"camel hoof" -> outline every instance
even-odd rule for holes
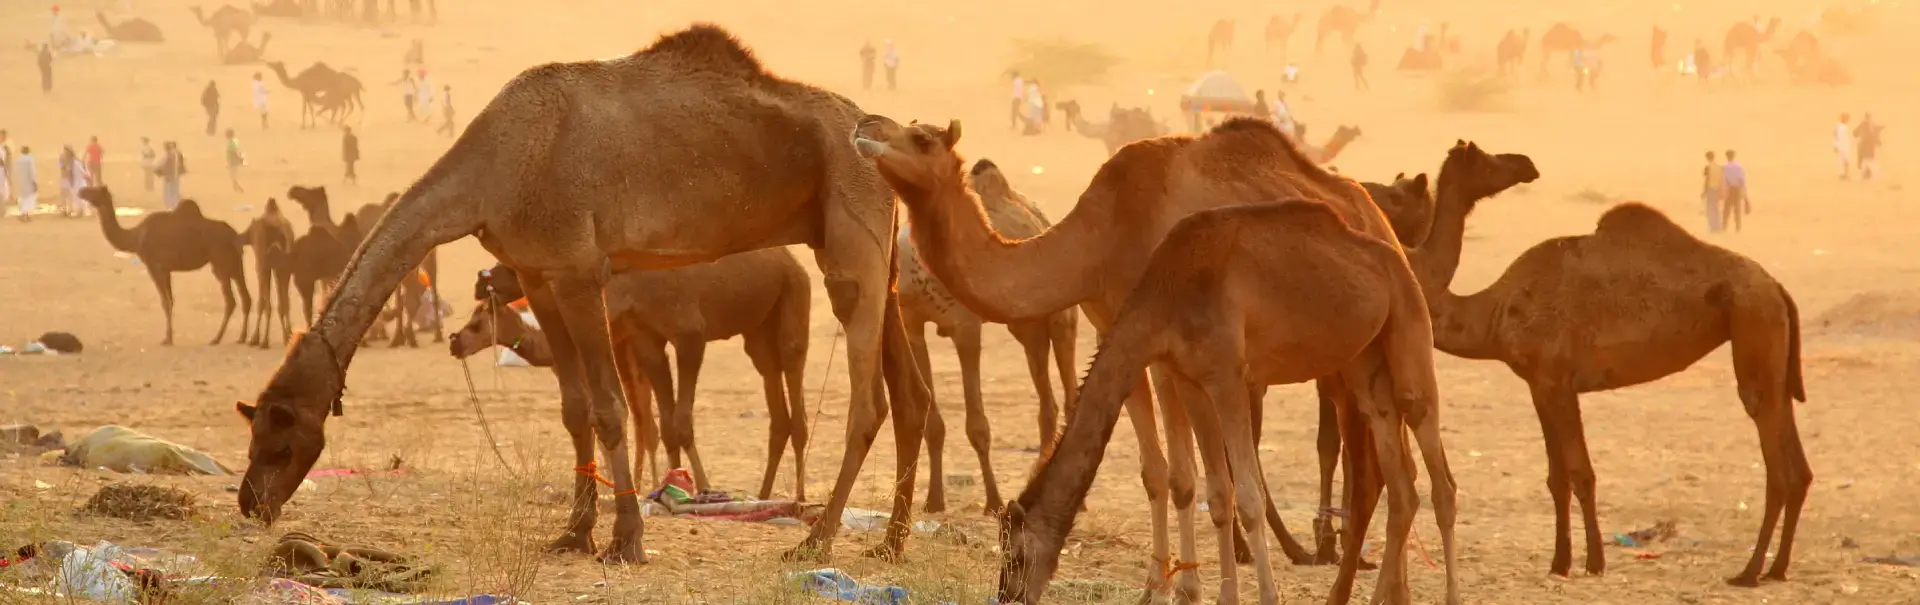
[[[553,553],[565,553],[590,554],[594,552],[592,541],[590,533],[583,533],[577,534],[571,532],[547,544],[546,551]]]
[[[883,543],[867,550],[862,552],[860,556],[881,560],[890,563],[897,563],[901,561],[902,557],[902,548],[898,545],[887,544]]]
[[[1763,578],[1768,581],[1783,582],[1789,581],[1784,569],[1770,571]]]
[[[1149,589],[1143,593],[1141,598],[1137,601],[1137,605],[1170,605],[1172,601],[1164,591],[1157,591]]]
[[[615,539],[609,544],[608,549],[597,557],[598,561],[604,564],[615,565],[624,565],[628,564],[643,565],[648,563],[645,553],[638,540],[630,541]]]
[[[1759,579],[1756,575],[1748,574],[1742,574],[1742,575],[1729,578],[1725,581],[1728,585],[1740,587],[1754,588],[1760,585]]]
[[[810,537],[795,547],[782,553],[781,560],[787,562],[804,562],[823,563],[827,562],[831,554],[831,544],[818,542]]]
[[[1596,558],[1588,561],[1585,567],[1586,572],[1592,576],[1604,576],[1606,564],[1604,558]]]

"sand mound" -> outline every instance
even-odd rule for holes
[[[1870,291],[1859,293],[1821,313],[1802,327],[1811,334],[1845,335],[1905,339],[1920,339],[1920,291]]]

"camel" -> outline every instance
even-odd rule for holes
[[[252,13],[259,17],[297,18],[304,18],[307,13],[296,0],[272,0],[267,3],[251,2]]]
[[[218,344],[223,340],[236,306],[234,293],[237,288],[243,327],[237,343],[244,344],[248,337],[249,314],[252,301],[245,278],[239,234],[227,223],[204,217],[197,202],[184,199],[175,210],[154,212],[131,228],[122,228],[116,215],[113,195],[106,186],[84,187],[78,195],[96,209],[105,238],[115,250],[135,255],[146,269],[160,296],[161,307],[166,318],[166,335],[161,344],[170,347],[174,342],[173,315],[174,300],[172,273],[195,271],[210,266],[223,294],[225,306],[221,327],[210,344]]]
[[[1539,51],[1541,56],[1540,70],[1544,74],[1547,70],[1547,65],[1555,54],[1566,53],[1570,55],[1575,51],[1591,47],[1598,49],[1618,38],[1610,34],[1603,34],[1590,42],[1579,31],[1564,23],[1556,23],[1542,35]]]
[[[366,232],[358,228],[348,229],[341,224],[334,223],[331,217],[329,197],[325,187],[290,186],[287,196],[306,210],[311,224],[326,230],[350,252],[361,245]],[[402,293],[394,306],[397,312],[396,332],[389,344],[390,349],[401,346],[418,347],[413,315],[420,302],[419,290]],[[399,196],[390,193],[381,204],[366,204],[348,215],[357,219],[357,226],[376,225]],[[438,289],[437,253],[430,251],[417,269],[424,272],[435,302],[441,300]],[[444,342],[444,337],[439,330],[434,330],[433,343]],[[382,337],[384,328],[377,322],[373,338]]]
[[[874,161],[908,210],[914,242],[928,268],[962,304],[990,322],[1036,317],[1078,304],[1104,338],[1112,335],[1116,310],[1146,270],[1149,254],[1179,218],[1210,208],[1304,197],[1326,205],[1377,241],[1397,247],[1390,225],[1358,184],[1321,170],[1268,120],[1232,117],[1200,137],[1170,136],[1127,145],[1101,168],[1070,214],[1046,232],[1014,242],[993,231],[977,198],[961,184],[960,159],[953,149],[961,133],[957,121],[945,128],[920,123],[906,128],[883,116],[869,115],[854,133],[855,146]],[[1169,477],[1181,529],[1181,561],[1194,561],[1192,433],[1184,411],[1194,394],[1179,394],[1170,369],[1156,362],[1151,396],[1145,373],[1132,372],[1133,389],[1125,404],[1139,439],[1154,531],[1147,595],[1158,595],[1176,577],[1182,601],[1199,598],[1198,575],[1168,565],[1165,511]],[[1404,445],[1398,430],[1384,432],[1373,441],[1383,453],[1383,472],[1392,488],[1389,548],[1375,594],[1407,599],[1403,549],[1418,503],[1409,474],[1399,465]],[[1330,371],[1319,379],[1324,392],[1342,397],[1341,410],[1368,410],[1370,420],[1395,422],[1415,403],[1378,398],[1392,391],[1386,373],[1370,372],[1355,387]],[[1365,526],[1360,522],[1347,526],[1347,548],[1332,601],[1344,603],[1350,592]],[[1270,581],[1262,519],[1257,515],[1241,516],[1265,594]],[[1302,565],[1311,559],[1287,534],[1269,500],[1266,515],[1290,560]],[[1162,400],[1172,466],[1160,455],[1152,399]],[[1435,486],[1436,507],[1450,509],[1454,491],[1450,479]],[[1069,426],[1088,417],[1085,395]],[[1452,543],[1452,525],[1441,523],[1442,544]],[[1044,480],[1029,482],[1028,493],[1046,490]],[[1426,329],[1424,311],[1407,318]],[[1230,164],[1233,172],[1222,174],[1217,167]],[[1274,375],[1251,377],[1256,385]]]
[[[283,86],[299,92],[302,98],[302,128],[308,128],[320,111],[331,111],[335,122],[341,121],[356,108],[365,109],[360,97],[363,87],[359,80],[350,74],[334,70],[324,63],[316,63],[304,70],[297,77],[289,77],[283,62],[273,61],[264,64],[274,72]]]
[[[1303,13],[1297,12],[1290,19],[1282,15],[1276,14],[1270,17],[1264,31],[1265,50],[1270,54],[1276,46],[1280,51],[1282,62],[1286,59],[1291,36],[1304,22]]]
[[[224,61],[228,64],[247,64],[259,62],[263,58],[265,50],[272,37],[271,33],[263,32],[260,45],[256,46],[250,44],[243,38],[225,54]]]
[[[961,368],[967,437],[979,459],[986,496],[986,512],[996,514],[1004,507],[990,457],[992,435],[981,393],[980,363],[982,319],[962,306],[920,261],[907,226],[898,235],[899,298],[907,335],[922,373],[931,376],[924,325],[934,323],[937,334],[953,340]],[[1053,449],[1060,415],[1047,367],[1049,348],[1054,352],[1067,410],[1073,410],[1076,400],[1075,352],[1078,312],[1070,308],[1041,318],[1006,324],[1008,331],[1023,348],[1027,366],[1039,400],[1038,423],[1042,458]],[[984,158],[976,161],[968,176],[971,187],[979,196],[993,226],[1001,232],[1014,237],[1030,237],[1044,231],[1052,224],[1032,202],[1013,188],[995,164]],[[945,429],[937,403],[929,406],[926,433],[931,478],[945,478],[942,453]],[[945,510],[944,480],[930,482],[925,511],[938,512]]]
[[[508,81],[449,150],[399,197],[350,261],[315,328],[294,344],[255,404],[235,404],[251,422],[253,456],[238,491],[241,512],[273,522],[322,451],[327,414],[340,414],[344,379],[357,343],[397,284],[437,246],[473,235],[500,262],[512,266],[553,346],[558,371],[586,376],[584,383],[562,383],[562,413],[577,461],[572,515],[549,549],[591,553],[597,510],[594,441],[600,444],[615,489],[614,535],[600,559],[609,562],[645,563],[639,500],[625,451],[625,401],[611,346],[602,286],[612,274],[686,266],[754,249],[801,244],[814,248],[834,314],[844,327],[851,398],[845,453],[833,494],[805,541],[782,555],[789,559],[829,557],[846,501],[886,413],[893,418],[898,465],[893,517],[882,543],[867,554],[892,559],[902,552],[910,519],[924,412],[924,385],[908,355],[893,288],[894,202],[888,188],[844,138],[864,113],[846,97],[770,74],[748,48],[716,24],[697,23],[622,58],[534,66]],[[685,169],[696,164],[709,176],[693,187],[659,188],[660,183],[685,183]]]
[[[1723,39],[1722,57],[1726,65],[1737,68],[1739,61],[1735,58],[1737,53],[1744,53],[1748,72],[1757,75],[1761,56],[1759,47],[1771,39],[1781,25],[1781,18],[1775,17],[1770,19],[1763,30],[1758,27],[1758,17],[1751,21],[1745,21],[1737,23],[1729,28]]]
[[[1652,29],[1650,45],[1650,65],[1657,70],[1667,68],[1665,57],[1665,47],[1669,37],[1668,31],[1656,25]]]
[[[159,27],[150,21],[137,18],[127,18],[116,24],[110,22],[103,11],[96,11],[96,15],[106,37],[122,43],[164,43],[164,36]]]
[[[1346,5],[1337,5],[1327,9],[1318,19],[1315,43],[1315,53],[1319,53],[1329,35],[1338,34],[1345,45],[1351,46],[1357,29],[1361,25],[1373,19],[1379,12],[1379,0],[1370,0],[1368,11],[1363,13]]]
[[[210,17],[204,13],[202,7],[195,5],[189,8],[201,24],[212,29],[216,40],[216,57],[224,57],[228,48],[228,41],[236,35],[243,40],[248,37],[256,19],[253,14],[230,5],[223,5],[212,13]]]
[[[1496,50],[1498,73],[1503,76],[1516,72],[1519,68],[1525,54],[1527,42],[1530,38],[1530,28],[1526,28],[1517,33],[1513,30],[1509,29],[1498,44]]]
[[[1851,73],[1843,63],[1823,52],[1817,38],[1807,31],[1802,31],[1789,41],[1784,48],[1776,50],[1787,67],[1787,72],[1792,81],[1798,84],[1824,84],[1830,86],[1841,86],[1852,82]]]
[[[1331,163],[1350,143],[1360,137],[1363,132],[1358,127],[1342,125],[1336,128],[1335,132],[1323,146],[1317,146],[1303,142],[1299,143],[1300,151],[1307,157],[1317,164],[1324,165]],[[1304,137],[1304,124],[1301,128],[1302,139]]]
[[[623,373],[638,384],[628,384],[630,406],[641,388],[651,384],[651,398],[659,403],[663,437],[670,468],[680,468],[683,457],[688,460],[698,491],[712,489],[693,437],[693,405],[706,344],[739,336],[763,381],[769,416],[768,460],[758,498],[770,499],[781,458],[790,445],[794,456],[794,500],[805,501],[805,448],[808,439],[803,389],[811,302],[809,278],[790,252],[781,247],[742,252],[711,262],[669,270],[625,273],[614,277],[606,284],[606,302],[618,364],[639,371]],[[466,358],[497,343],[502,337],[488,334],[496,322],[502,325],[518,322],[495,319],[481,310],[500,307],[524,294],[513,270],[503,265],[489,270],[485,285],[495,289],[467,325],[450,340],[452,355]],[[665,349],[672,343],[680,377],[676,385]],[[521,345],[551,349],[542,342]],[[642,451],[652,451],[645,442]]]
[[[314,318],[314,297],[317,285],[330,292],[334,288],[339,276],[354,252],[354,248],[341,242],[326,226],[312,225],[306,234],[295,241],[292,253],[292,266],[293,284],[302,297],[306,328],[312,329]],[[360,233],[357,217],[348,214],[335,229],[341,232]]]
[[[1785,581],[1798,519],[1813,478],[1795,425],[1793,401],[1806,401],[1802,370],[1798,310],[1789,292],[1758,263],[1739,254],[1699,240],[1657,210],[1636,202],[1621,203],[1601,215],[1592,234],[1549,239],[1523,252],[1494,283],[1474,294],[1456,295],[1449,290],[1460,257],[1465,220],[1479,199],[1539,175],[1524,155],[1490,155],[1469,142],[1450,150],[1437,182],[1436,218],[1428,241],[1408,253],[1432,308],[1435,347],[1461,358],[1502,361],[1529,385],[1548,450],[1548,483],[1556,514],[1555,549],[1549,572],[1566,577],[1571,571],[1570,501],[1579,499],[1586,532],[1586,571],[1599,575],[1606,568],[1596,506],[1596,479],[1584,436],[1579,395],[1651,382],[1679,372],[1730,341],[1739,398],[1758,431],[1767,474],[1766,510],[1748,566],[1727,582],[1740,586],[1757,586],[1776,522],[1784,515],[1777,555],[1765,578]],[[1640,312],[1620,313],[1623,299]]]
[[[272,297],[275,285],[278,285],[278,307],[284,344],[291,342],[290,301],[289,286],[294,272],[294,252],[296,239],[292,225],[282,213],[276,199],[269,197],[262,215],[252,221],[240,237],[254,251],[256,274],[260,290],[260,301],[258,313],[258,325],[249,344],[265,349],[269,347],[268,329],[271,324]]]
[[[1405,249],[1419,247],[1429,236],[1434,216],[1434,203],[1428,187],[1427,175],[1422,173],[1410,178],[1399,172],[1391,183],[1362,182],[1370,197],[1386,216],[1398,240]]]
[[[1451,47],[1457,52],[1458,41],[1449,35],[1450,23],[1442,22],[1436,36],[1421,48],[1407,48],[1396,66],[1396,71],[1436,71],[1444,68],[1445,56]]]
[[[1153,118],[1149,109],[1142,108],[1124,109],[1115,104],[1111,108],[1108,122],[1102,123],[1090,123],[1084,119],[1083,111],[1077,101],[1070,100],[1056,103],[1056,107],[1065,115],[1067,128],[1089,138],[1102,140],[1110,157],[1120,148],[1129,143],[1167,134],[1171,130]]]
[[[1213,67],[1217,51],[1225,51],[1230,52],[1234,41],[1235,19],[1222,19],[1215,22],[1210,28],[1207,40],[1207,64]]]

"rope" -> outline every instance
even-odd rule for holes
[[[824,395],[837,351],[837,347],[842,336],[842,329],[837,327],[834,337],[831,341],[825,369],[821,376],[821,384],[814,399],[815,407],[815,413],[810,423],[808,444],[803,449],[800,455],[804,458],[808,455],[813,444],[817,439],[818,421],[824,410]],[[805,482],[806,478],[801,477],[800,481]]]
[[[519,475],[505,458],[486,418],[475,388],[470,368],[465,359],[461,358],[460,364],[468,391],[470,402],[475,412],[477,420],[497,461],[517,483]]]

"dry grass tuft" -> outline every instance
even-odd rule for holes
[[[89,500],[83,510],[95,514],[120,518],[138,522],[144,522],[159,519],[186,520],[196,515],[196,501],[194,495],[182,490],[164,486],[144,484],[114,483],[101,488]]]
[[[1436,84],[1437,100],[1440,110],[1448,112],[1492,112],[1505,111],[1511,109],[1510,94],[1513,90],[1512,82],[1487,69],[1480,67],[1466,67],[1448,70],[1439,77]]]

